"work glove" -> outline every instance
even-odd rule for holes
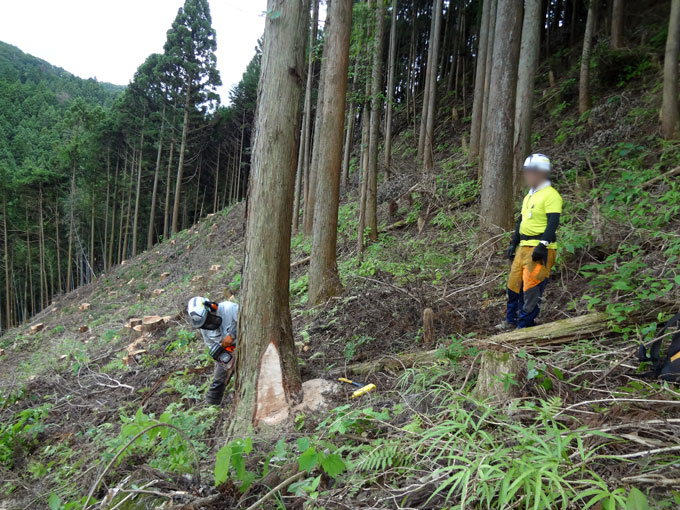
[[[517,246],[515,244],[511,244],[509,248],[507,249],[506,254],[507,258],[511,261],[515,259],[514,258],[516,253]]]
[[[532,254],[532,260],[535,262],[541,262],[545,265],[547,264],[548,252],[547,247],[543,244],[538,244],[534,250]]]

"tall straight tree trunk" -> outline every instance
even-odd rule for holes
[[[328,30],[326,43],[330,50],[324,63],[326,67],[325,76],[323,115],[320,131],[320,148],[316,195],[325,199],[316,200],[309,272],[309,284],[308,288],[309,302],[312,306],[322,302],[342,292],[342,287],[338,273],[336,256],[337,244],[338,211],[346,99],[353,0],[333,0],[330,5],[330,10],[327,22]]]
[[[515,107],[514,136],[514,188],[517,193],[521,187],[521,179],[519,178],[523,162],[531,149],[532,118],[535,75],[538,62],[540,47],[541,11],[541,0],[525,0],[525,5],[520,54],[518,67],[517,90]]]
[[[398,0],[392,0],[392,8],[390,30],[389,55],[387,93],[387,98],[385,136],[384,155],[385,161],[384,165],[385,173],[385,178],[389,180],[391,173],[392,134],[392,121],[394,105],[394,95],[396,67],[396,54],[397,46],[396,27],[398,4]]]
[[[123,237],[123,259],[127,259],[130,252],[128,248],[131,210],[133,188],[133,184],[134,170],[136,162],[135,158],[136,156],[136,151],[133,149],[132,162],[130,169],[129,190],[128,188],[127,206],[125,222],[125,229]]]
[[[307,70],[303,112],[302,127],[298,160],[296,190],[294,202],[294,210],[293,233],[297,233],[299,226],[300,205],[303,193],[305,201],[308,199],[308,180],[311,126],[312,99],[313,87],[314,63],[314,47],[316,42],[318,31],[319,0],[312,0],[312,21],[309,32],[309,37],[307,51]],[[307,208],[306,201],[303,207]]]
[[[590,59],[592,51],[593,38],[596,28],[596,21],[598,4],[599,0],[590,0],[583,42],[580,71],[579,88],[579,113],[582,114],[590,109],[591,103],[589,82],[590,72]]]
[[[490,14],[491,7],[494,3],[494,0],[483,0],[483,6],[476,63],[473,104],[469,147],[468,156],[468,160],[471,164],[479,155],[480,147],[481,128],[483,121],[483,107],[485,84],[487,52],[489,47],[489,43],[492,39],[489,28]]]
[[[55,236],[57,269],[58,289],[58,293],[61,294],[63,290],[62,284],[61,257],[60,239],[59,228],[60,221],[59,210],[59,197],[58,193],[55,193]],[[5,226],[5,236],[6,234],[6,224]],[[4,194],[3,199],[4,201]]]
[[[39,248],[40,266],[41,292],[40,309],[48,307],[49,293],[45,260],[45,244],[44,229],[43,206],[43,197],[42,186],[39,186]]]
[[[357,57],[354,62],[354,68],[352,86],[351,88],[352,96],[349,102],[347,118],[345,130],[345,135],[341,181],[341,189],[346,189],[348,184],[350,163],[353,146],[355,122],[356,122],[356,100],[353,94],[357,92],[358,84],[359,68],[359,58]]]
[[[672,139],[675,135],[680,119],[678,105],[678,57],[680,50],[680,0],[672,0],[664,63],[663,100],[661,116],[662,118],[662,136],[666,139]]]
[[[72,166],[71,188],[70,195],[69,220],[68,252],[67,261],[67,270],[66,293],[70,292],[72,289],[71,282],[73,253],[74,213],[76,169],[75,161]]]
[[[429,98],[431,90],[430,84],[431,72],[431,67],[436,59],[436,57],[433,58],[434,40],[435,25],[437,17],[435,13],[436,5],[437,0],[435,0],[435,4],[433,4],[432,8],[427,57],[427,66],[425,72],[425,80],[421,113],[417,155],[419,164],[423,162],[423,156],[425,148],[425,141],[427,121],[427,117],[429,109]]]
[[[12,326],[11,305],[10,272],[10,261],[8,243],[7,213],[6,210],[6,192],[3,186],[3,233],[4,255],[5,277],[5,313],[7,325],[6,329]]]
[[[443,5],[443,0],[435,0],[433,11],[434,19],[434,32],[431,36],[432,52],[432,66],[428,62],[429,84],[430,91],[428,95],[427,116],[424,141],[423,162],[423,168],[427,174],[433,174],[433,150],[434,128],[436,113],[436,96],[438,67],[437,65],[438,57]]]
[[[231,437],[248,435],[252,426],[277,424],[288,418],[290,406],[300,401],[302,389],[289,306],[290,247],[294,185],[299,131],[290,127],[299,125],[302,95],[300,79],[304,72],[306,35],[309,21],[309,0],[268,0],[267,12],[281,12],[278,18],[266,17],[264,41],[251,165],[243,277],[243,289],[239,321],[235,391],[235,408],[230,433]]]
[[[111,227],[110,236],[108,240],[108,261],[107,265],[110,269],[113,265],[113,251],[115,235],[116,215],[116,210],[118,198],[118,189],[119,167],[119,159],[117,156],[116,162],[116,166],[114,182],[114,188],[112,204],[111,221]]]
[[[177,174],[177,179],[175,187],[175,195],[174,199],[171,234],[174,235],[178,232],[179,210],[180,206],[182,182],[188,133],[191,86],[190,82],[188,82],[186,88],[186,93],[184,109],[184,114],[182,134]]]
[[[170,210],[172,179],[172,164],[174,145],[174,138],[171,138],[169,150],[166,187],[165,200],[164,221],[163,234],[165,240],[170,236],[170,221],[171,215]]]
[[[415,127],[416,123],[415,116],[415,97],[414,84],[415,62],[416,30],[417,13],[415,0],[413,0],[412,3],[413,18],[411,21],[411,34],[409,46],[409,61],[407,69],[406,104],[406,110],[407,124],[410,129],[411,123],[411,107],[413,110],[413,132],[415,137]]]
[[[310,136],[308,140],[312,142],[311,147],[311,154],[310,161],[306,173],[307,186],[304,205],[303,218],[303,232],[305,236],[311,235],[313,227],[313,217],[316,199],[316,189],[318,168],[319,148],[320,143],[319,138],[319,128],[323,114],[323,106],[325,90],[325,66],[321,67],[316,110],[315,114],[313,138]],[[329,49],[325,43],[323,49],[322,61],[326,60]]]
[[[104,239],[102,253],[103,267],[104,273],[108,268],[107,246],[108,240],[109,218],[110,194],[110,146],[107,152],[107,169],[106,192],[104,236],[103,239]]]
[[[218,208],[218,199],[219,179],[220,171],[219,173],[220,163],[220,159],[221,147],[222,146],[218,145],[217,150],[217,157],[215,175],[215,180],[213,192],[213,214],[217,212]]]
[[[144,126],[145,122],[143,118],[142,125],[142,131],[140,137],[140,143],[136,190],[135,207],[134,211],[133,226],[132,256],[136,258],[138,246],[138,231],[141,188],[141,183],[143,160],[144,138]]]
[[[34,289],[33,274],[32,265],[31,248],[30,231],[28,217],[28,210],[26,207],[26,238],[27,256],[26,260],[27,266],[27,283],[30,290],[30,315],[36,314],[35,313],[35,302],[34,298],[35,294]],[[28,301],[29,300],[25,299],[26,304],[26,308],[28,308]],[[26,319],[29,315],[27,313],[25,317]]]
[[[95,197],[96,195],[94,183],[93,183],[91,199],[90,224],[90,240],[89,253],[86,258],[89,259],[88,265],[89,267],[87,282],[90,283],[92,277],[94,277],[94,257],[95,235]]]
[[[489,109],[489,100],[490,88],[497,85],[491,81],[491,75],[493,67],[494,50],[494,46],[497,34],[496,27],[497,12],[499,8],[500,0],[492,0],[489,22],[489,37],[486,58],[485,69],[484,92],[482,110],[482,121],[480,135],[480,149],[479,156],[478,175],[481,181],[481,176],[484,166],[484,159],[487,140],[487,120]]]
[[[161,126],[159,136],[157,154],[154,175],[151,204],[147,237],[147,250],[152,249],[154,237],[155,215],[157,199],[157,195],[159,176],[161,163],[163,140],[165,125],[165,115],[166,109],[164,104],[161,119]]]
[[[511,229],[512,225],[513,192],[512,185],[514,112],[517,86],[517,71],[522,25],[522,0],[503,0],[498,2],[496,29],[494,40],[491,80],[493,84],[491,88],[488,107],[487,130],[488,143],[484,146],[484,163],[481,193],[481,203],[480,214],[488,232],[495,232]]]
[[[612,15],[611,34],[610,45],[612,49],[618,49],[623,47],[624,43],[623,39],[624,23],[624,0],[614,0],[612,7]]]
[[[384,65],[383,58],[385,17],[385,7],[384,0],[377,0],[377,5],[375,13],[376,19],[376,27],[374,41],[372,76],[370,125],[369,132],[368,167],[366,195],[366,226],[369,230],[368,234],[370,241],[376,241],[378,233],[377,228],[377,191],[378,157],[381,115],[383,110],[383,69]]]

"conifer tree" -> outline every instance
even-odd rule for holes
[[[222,83],[216,65],[216,34],[213,28],[208,0],[186,0],[183,8],[180,8],[171,28],[168,32],[164,50],[169,62],[172,79],[171,89],[174,93],[176,102],[183,110],[182,131],[172,219],[172,234],[178,233],[179,225],[179,212],[182,195],[182,181],[191,119],[196,110],[201,110],[204,114],[208,109],[216,107],[217,97],[214,89]]]

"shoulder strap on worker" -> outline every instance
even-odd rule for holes
[[[648,372],[641,375],[650,377],[659,378],[670,381],[680,381],[680,312],[666,322],[659,335],[657,340],[650,346],[649,350],[641,343],[638,352],[638,358],[640,362],[652,362],[652,369]],[[671,341],[665,358],[661,359],[661,350],[663,341],[666,334],[672,330],[675,327],[677,331],[671,335]]]

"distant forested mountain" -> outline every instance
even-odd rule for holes
[[[80,78],[5,43],[0,43],[0,270],[0,331],[26,320],[49,304],[53,295],[69,291],[92,280],[113,265],[133,256],[192,224],[200,217],[241,199],[245,195],[249,164],[251,127],[254,114],[260,66],[259,47],[240,81],[230,92],[231,105],[222,107],[215,88],[222,83],[216,65],[216,39],[207,0],[186,0],[168,32],[163,53],[150,55],[140,66],[128,86],[123,87]]]

